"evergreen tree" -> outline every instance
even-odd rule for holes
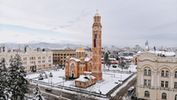
[[[107,51],[104,55],[104,66],[107,65],[109,69],[110,66],[109,55],[109,54]]]
[[[6,86],[7,88],[7,78],[6,80],[7,76],[7,69],[5,65],[5,59],[3,59],[5,58],[1,59],[0,64],[0,100],[4,100],[7,99],[8,95],[7,90]]]
[[[34,95],[33,100],[44,100],[42,96],[39,88],[38,85],[35,87],[33,94],[34,92]]]
[[[125,68],[126,63],[125,62],[122,57],[120,60],[119,67],[120,65],[121,69]]]
[[[10,65],[8,71],[9,75],[8,76],[8,85],[9,89],[8,90],[11,95],[10,99],[13,100],[23,100],[25,95],[26,92],[27,94],[28,88],[28,82],[25,78],[26,72],[24,71],[24,67],[22,65],[21,59],[19,55],[17,54],[12,58],[10,60]]]

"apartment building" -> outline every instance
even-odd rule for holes
[[[52,50],[53,56],[53,64],[56,66],[60,66],[58,65],[63,66],[64,66],[66,61],[67,56],[71,57],[75,57],[76,55],[76,51],[72,49],[61,49],[57,50]]]
[[[9,65],[9,61],[11,57],[15,56],[16,54],[20,55],[22,61],[22,65],[24,66],[26,71],[32,71],[34,72],[38,70],[51,68],[53,64],[53,53],[51,51],[47,50],[29,50],[25,49],[24,51],[22,50],[1,50],[0,54],[0,58],[5,58],[7,66]]]

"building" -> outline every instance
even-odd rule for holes
[[[90,57],[86,56],[85,50],[82,48],[78,48],[80,49],[76,50],[76,57],[70,57],[66,62],[65,73],[66,79],[72,79],[79,78],[75,80],[75,83],[78,88],[79,87],[85,88],[91,85],[95,84],[96,81],[94,80],[102,80],[102,70],[101,66],[102,46],[102,32],[101,17],[97,12],[96,15],[94,17],[94,22],[92,28],[92,56]],[[95,77],[94,79],[90,79],[87,77],[88,75],[85,77],[83,78],[87,78],[84,80],[84,84],[83,81],[82,76],[85,75],[85,72],[90,73],[89,76],[90,77]]]
[[[72,49],[65,49],[61,50],[52,50],[53,54],[53,64],[56,66],[65,66],[67,56],[71,57],[75,57],[76,55],[76,51]]]
[[[90,86],[96,83],[96,77],[95,77],[91,75],[93,73],[88,72],[84,72],[84,74],[79,76],[80,77],[76,79],[75,82],[75,86],[78,87],[85,88]]]
[[[65,73],[66,79],[75,79],[79,77],[80,75],[84,74],[85,71],[87,71],[91,72],[92,68],[92,59],[88,57],[85,57],[85,54],[84,56],[83,51],[86,51],[82,48],[80,48],[75,51],[77,51],[76,56],[77,57],[68,57],[66,62]]]
[[[76,50],[76,58],[81,58],[86,56],[86,52],[84,48],[79,48],[77,49]]]
[[[138,99],[153,100],[177,100],[177,58],[175,57],[175,53],[169,52],[149,51],[151,52],[147,51],[143,53],[142,53],[137,56],[137,78],[136,91],[136,95]]]
[[[9,62],[10,58],[15,56],[17,54],[21,57],[22,63],[22,64],[25,68],[26,71],[29,71],[34,72],[38,70],[51,68],[53,64],[53,56],[52,52],[44,49],[42,50],[32,50],[28,49],[25,47],[24,51],[22,50],[10,50],[4,51],[6,50],[1,50],[0,54],[0,58],[5,58],[7,66],[9,66],[10,63]]]

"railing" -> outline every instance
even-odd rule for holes
[[[83,89],[71,87],[60,85],[54,86],[56,85],[52,85],[52,87],[63,89],[76,92],[87,94],[99,97],[106,98],[108,97],[104,94],[96,93],[98,92],[88,91]],[[40,81],[36,80],[32,80],[33,83],[36,83],[44,85],[51,86],[51,85],[45,82]]]
[[[103,69],[104,72],[110,71],[111,72],[115,72],[113,73],[119,72],[127,74],[134,73],[130,71],[127,71],[115,70]]]

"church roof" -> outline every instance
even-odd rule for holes
[[[80,59],[72,57],[71,56],[70,60],[75,60],[73,61],[79,62],[80,60]]]
[[[93,79],[97,78],[91,75],[80,75],[79,78],[76,79],[76,81],[86,82],[92,79]]]
[[[77,62],[81,62],[81,59],[76,58],[72,57],[71,56],[70,60],[73,60]],[[84,60],[86,62],[90,61],[92,59],[89,57],[85,57]]]
[[[86,62],[91,60],[91,58],[90,57],[86,57],[85,60]]]

